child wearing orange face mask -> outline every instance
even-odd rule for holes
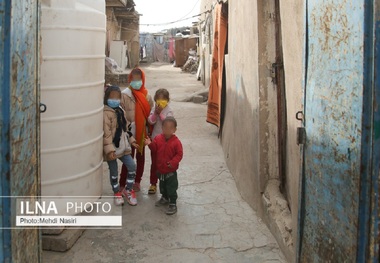
[[[162,128],[162,124],[164,120],[168,117],[173,117],[173,112],[169,105],[170,97],[168,90],[164,89],[160,89],[156,91],[154,98],[155,104],[151,111],[149,116],[148,121],[152,126],[154,124],[151,138],[153,142],[155,137],[163,132]],[[156,161],[157,157],[157,153],[151,151],[151,158],[152,162],[151,166],[150,177],[151,185],[148,192],[150,194],[155,194],[157,190],[157,184],[158,180],[157,173],[157,163]]]

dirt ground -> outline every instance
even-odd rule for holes
[[[142,183],[142,191],[138,193],[138,206],[134,207],[123,205],[123,228],[119,230],[86,230],[71,250],[64,253],[43,251],[43,262],[57,262],[61,263],[76,262],[100,263],[117,262],[186,262],[240,262],[262,263],[267,262],[286,262],[275,240],[266,226],[246,202],[241,197],[235,185],[234,179],[226,166],[217,134],[217,128],[205,122],[207,105],[179,101],[188,95],[204,88],[194,75],[183,73],[172,65],[155,63],[144,67],[147,78],[146,85],[152,95],[159,88],[168,88],[172,99],[171,106],[178,121],[177,135],[182,142],[184,149],[184,157],[177,175],[180,183],[178,205],[178,213],[172,216],[167,216],[162,208],[154,207],[155,201],[159,199],[159,194],[148,196],[150,159],[150,153],[147,149],[146,165]],[[108,177],[108,166],[104,163],[103,195],[113,195]]]

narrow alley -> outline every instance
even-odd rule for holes
[[[170,217],[153,205],[160,195],[148,195],[150,158],[147,158],[142,185],[142,191],[138,193],[138,206],[134,207],[123,205],[123,230],[86,230],[71,250],[63,253],[57,252],[43,251],[43,262],[68,262],[184,262],[255,262],[286,262],[275,240],[266,226],[247,203],[241,197],[235,186],[235,181],[226,166],[217,134],[217,128],[205,122],[206,105],[182,102],[183,98],[203,88],[193,75],[184,73],[168,64],[155,63],[145,67],[147,79],[147,87],[152,95],[159,88],[167,88],[171,96],[171,104],[178,122],[178,136],[182,141],[184,149],[184,158],[180,165],[179,174],[180,185],[179,190],[178,213]],[[108,166],[104,162],[103,195],[113,195],[109,185]],[[151,155],[147,150],[147,156]]]
[[[0,263],[101,263],[116,262],[131,263],[168,262],[267,263],[272,262],[307,263],[380,262],[380,0],[269,0],[38,0],[16,1],[0,1],[0,160]],[[117,184],[117,157],[127,166],[126,188]],[[156,191],[155,171],[165,184],[163,199]],[[148,147],[145,156],[137,155],[136,168],[130,155],[132,147],[141,154],[145,143]],[[145,131],[146,121],[154,126],[151,136],[158,139],[152,144]],[[170,92],[170,106],[167,92],[162,89],[152,102],[146,91],[153,95],[162,87]],[[151,160],[157,163],[150,182]],[[178,123],[170,117],[173,111]],[[140,186],[143,165],[144,175]]]

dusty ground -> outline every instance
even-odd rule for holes
[[[286,262],[275,240],[265,225],[247,203],[243,201],[236,188],[234,180],[225,164],[221,147],[217,135],[217,129],[205,122],[206,106],[192,103],[178,102],[181,98],[203,88],[201,82],[197,82],[194,75],[182,73],[179,69],[166,64],[153,64],[145,67],[147,75],[147,87],[153,95],[157,88],[167,88],[170,92],[173,100],[171,105],[179,124],[177,135],[184,145],[184,157],[178,173],[180,182],[178,206],[178,213],[173,216],[167,216],[162,209],[154,207],[154,202],[159,198],[159,194],[152,196],[148,195],[150,154],[148,149],[145,171],[142,184],[142,190],[138,195],[138,207],[123,206],[123,230],[86,230],[82,236],[70,251],[63,253],[43,251],[43,262],[86,262],[90,263],[105,262],[199,262],[203,263],[212,262]],[[108,178],[108,166],[104,164],[104,194],[112,194]]]

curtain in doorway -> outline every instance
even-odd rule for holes
[[[153,57],[154,61],[159,62],[164,62],[165,52],[165,50],[164,45],[160,44],[155,40],[153,40]]]
[[[171,62],[175,60],[175,39],[173,38],[171,38],[169,44],[169,49],[168,54],[170,61]]]
[[[214,38],[213,45],[212,63],[211,76],[211,80],[209,90],[209,97],[207,115],[207,122],[215,125],[220,128],[221,99],[221,95],[223,74],[224,59],[225,53],[225,48],[227,39],[228,21],[228,17],[222,13],[222,3],[215,6]]]

